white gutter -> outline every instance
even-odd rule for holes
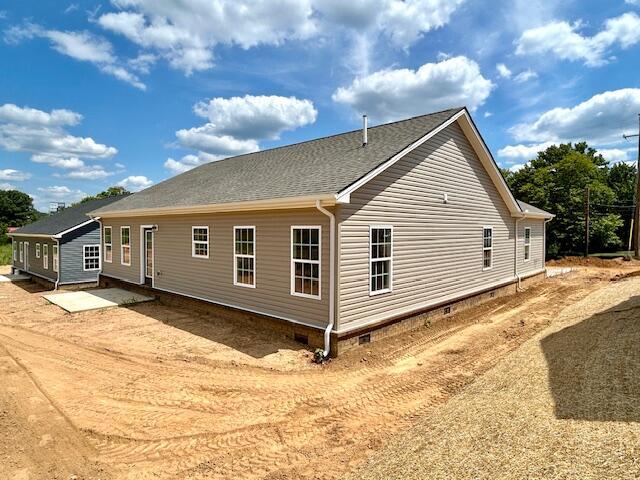
[[[330,339],[332,330],[333,330],[335,318],[335,218],[334,214],[321,206],[321,200],[316,200],[316,208],[322,213],[329,217],[330,223],[330,251],[329,260],[330,264],[329,268],[330,272],[329,289],[329,322],[324,332],[324,349],[323,354],[326,359],[330,352]]]

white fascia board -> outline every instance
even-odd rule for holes
[[[82,223],[63,231],[51,237],[54,238],[59,239],[64,235],[75,230],[87,225],[96,220],[92,219],[90,219]]]

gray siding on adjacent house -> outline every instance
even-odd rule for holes
[[[339,313],[338,330],[343,331],[411,312],[442,301],[447,301],[514,278],[514,240],[515,220],[461,129],[457,123],[448,127],[350,195],[351,203],[340,207]],[[393,225],[393,292],[369,296],[369,227],[376,224]],[[483,226],[493,226],[493,268],[483,271]],[[535,239],[529,271],[543,266],[540,242],[541,222],[537,222],[531,236]],[[444,193],[449,200],[444,203]]]
[[[55,282],[57,278],[57,273],[53,271],[53,250],[52,248],[55,243],[52,239],[40,237],[14,237],[14,241],[19,244],[28,242],[28,265],[25,265],[26,257],[23,256],[23,262],[20,262],[19,255],[19,247],[18,252],[17,259],[13,264],[16,268],[50,280]],[[44,265],[43,245],[48,245],[48,264],[46,269]],[[40,258],[36,258],[36,244],[40,244]],[[25,246],[23,252],[27,252]]]
[[[113,259],[111,263],[103,262],[103,274],[140,284],[141,250],[140,225],[158,225],[155,235],[155,268],[154,287],[240,308],[323,328],[328,324],[329,275],[329,222],[327,217],[315,209],[294,210],[264,211],[194,215],[135,217],[124,219],[103,219],[103,227],[112,225]],[[322,226],[321,265],[321,300],[291,295],[291,228],[293,226]],[[256,226],[256,288],[235,286],[233,280],[233,226]],[[191,226],[209,226],[209,258],[192,258]],[[131,227],[131,266],[122,266],[120,260],[120,228],[123,224]]]
[[[90,282],[97,281],[99,270],[95,271],[84,271],[84,245],[100,245],[100,231],[98,222],[93,222],[64,235],[60,242],[60,284]]]

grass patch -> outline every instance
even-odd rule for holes
[[[8,244],[0,245],[0,265],[8,265],[12,263],[12,252],[11,245],[10,243]]]

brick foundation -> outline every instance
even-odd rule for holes
[[[388,320],[341,335],[332,332],[331,345],[331,356],[336,356],[358,346],[362,336],[369,335],[370,343],[387,337],[411,331],[426,325],[439,329],[447,328],[446,322],[439,321],[454,314],[493,299],[517,293],[517,284],[513,282],[450,302],[437,305],[423,311]],[[157,290],[147,286],[137,285],[109,277],[100,276],[99,286],[105,288],[121,288],[155,297],[163,304],[175,307],[185,307],[204,314],[210,314],[234,322],[239,322],[250,328],[256,328],[256,320],[259,320],[259,325],[282,334],[288,338],[306,343],[312,349],[324,347],[324,331],[280,319],[220,305],[202,300],[194,299],[181,295]],[[533,285],[545,279],[545,272],[522,279],[522,287]],[[447,306],[449,311],[445,313]]]

